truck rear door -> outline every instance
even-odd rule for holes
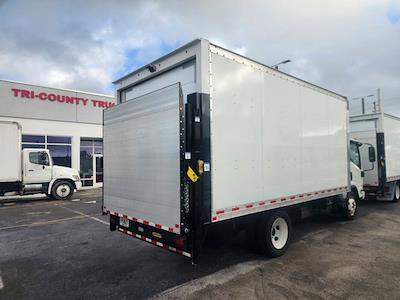
[[[104,181],[103,185],[104,193],[103,208],[119,218],[120,226],[143,239],[154,240],[154,244],[169,241],[169,245],[174,244],[181,232],[181,186],[183,178],[182,170],[184,161],[183,140],[183,121],[184,115],[182,91],[180,83],[176,83],[128,101],[104,111]]]

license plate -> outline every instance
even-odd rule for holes
[[[128,228],[129,228],[129,219],[124,217],[121,217],[119,220],[120,227],[121,226]]]

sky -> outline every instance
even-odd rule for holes
[[[268,65],[289,59],[293,62],[281,66],[281,70],[310,82],[332,90],[349,98],[351,111],[356,112],[360,109],[360,101],[353,98],[376,93],[377,88],[381,89],[384,111],[400,116],[400,0],[297,0],[195,1],[123,1],[74,1],[56,1],[0,0],[0,78],[42,85],[110,94],[114,94],[112,81],[138,68],[196,38],[201,37]],[[367,110],[371,109],[375,96],[367,99]]]

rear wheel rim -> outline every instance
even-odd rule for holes
[[[400,187],[398,183],[396,183],[395,190],[395,199],[398,200],[399,200],[400,196]]]
[[[71,190],[70,186],[67,184],[63,184],[59,185],[56,189],[56,193],[58,196],[63,198],[68,196],[70,194]]]
[[[279,250],[283,248],[284,248],[287,243],[289,230],[288,229],[288,225],[285,219],[281,217],[277,217],[279,218],[275,219],[272,225],[270,234],[273,247]]]
[[[349,198],[348,201],[348,211],[350,216],[354,216],[357,208],[357,204],[355,199],[353,198]]]

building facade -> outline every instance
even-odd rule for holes
[[[4,80],[0,80],[0,121],[16,121],[22,126],[22,148],[44,148],[49,149],[55,165],[67,166],[79,170],[83,186],[90,187],[101,186],[103,178],[102,173],[102,158],[103,152],[102,129],[102,117],[103,109],[113,106],[115,102],[114,96],[79,91],[46,87],[23,83]]]

